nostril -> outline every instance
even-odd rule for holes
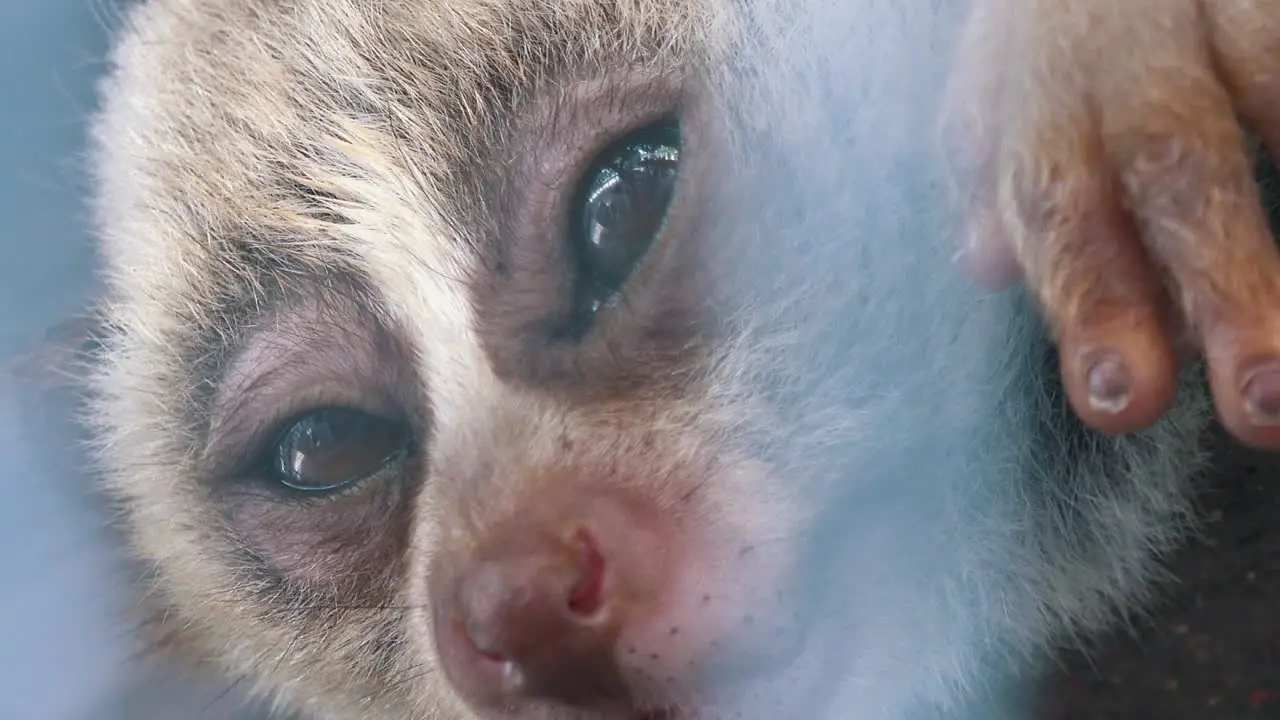
[[[603,589],[605,569],[605,562],[592,535],[583,528],[575,534],[574,539],[578,546],[581,571],[581,576],[576,584],[571,588],[567,600],[569,611],[580,616],[590,616],[595,614],[603,604]]]

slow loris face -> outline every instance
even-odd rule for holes
[[[796,511],[772,489],[765,463],[725,439],[755,403],[724,385],[715,347],[728,331],[708,309],[713,283],[694,237],[705,220],[689,182],[714,155],[689,62],[705,19],[686,3],[619,5],[592,3],[367,3],[153,2],[136,13],[105,123],[110,178],[104,200],[114,239],[105,248],[115,281],[109,314],[116,333],[103,379],[111,461],[140,552],[157,560],[157,582],[192,645],[328,717],[665,717],[669,709],[713,701],[694,677],[731,656],[735,673],[753,677],[776,662],[776,638],[795,632],[783,609]]]
[[[849,108],[897,97],[903,87],[848,72],[817,73],[783,24],[757,23],[738,5],[706,1],[150,0],[130,14],[98,126],[99,216],[109,283],[94,418],[105,471],[139,555],[154,565],[158,631],[184,649],[321,718],[705,720],[820,716],[835,701],[867,718],[896,718],[952,699],[985,668],[1041,645],[1062,625],[1093,627],[1141,587],[1155,552],[1175,540],[1204,406],[1189,398],[1161,425],[1130,442],[1089,437],[1064,414],[1046,337],[1017,298],[983,299],[955,274],[927,192],[921,140],[928,112],[847,118]],[[862,37],[891,68],[920,56],[955,18],[868,3]],[[896,50],[873,19],[916,13],[926,41]],[[778,73],[762,80],[745,61],[766,53]],[[758,3],[779,20],[797,21],[786,4]],[[829,34],[813,56],[848,44]]]

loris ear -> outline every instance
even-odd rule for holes
[[[187,628],[187,624],[181,620],[158,598],[153,597],[142,600],[137,607],[137,636],[141,642],[140,653],[147,661],[165,664],[175,664],[186,670],[200,671],[208,668],[208,648],[200,648]]]
[[[91,311],[68,319],[51,327],[31,350],[16,355],[0,371],[30,387],[48,391],[84,388],[89,372],[102,349],[105,325],[101,315]]]

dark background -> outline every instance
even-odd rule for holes
[[[1220,438],[1214,471],[1208,475],[1201,503],[1206,521],[1203,536],[1178,554],[1171,565],[1178,579],[1163,588],[1163,599],[1149,615],[1134,617],[1129,626],[1094,644],[1088,653],[1070,653],[1047,687],[1047,720],[1256,720],[1280,718],[1280,456],[1249,451]]]

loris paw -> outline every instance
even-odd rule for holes
[[[1072,404],[1084,421],[1104,433],[1129,433],[1155,421],[1173,402],[1179,362],[1198,349],[1204,355],[1219,417],[1233,434],[1250,445],[1280,448],[1280,257],[1261,206],[1243,121],[1273,153],[1280,152],[1280,0],[974,0],[947,100],[946,129],[968,213],[963,256],[965,266],[985,283],[999,287],[1024,277],[1036,292],[1059,342],[1061,370]]]

